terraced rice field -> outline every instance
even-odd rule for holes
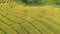
[[[0,0],[0,34],[60,34],[60,9],[58,5],[58,7],[51,5],[37,6],[26,6],[22,5],[24,4],[20,5],[17,0]],[[50,3],[49,2],[49,4],[50,4]]]

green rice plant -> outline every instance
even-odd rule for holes
[[[59,1],[57,0],[57,1],[51,0],[43,0],[39,1],[41,0],[36,0],[38,3],[35,3],[35,0],[24,0],[25,1],[21,0],[0,0],[0,34],[60,34],[60,8],[58,4],[55,3],[58,1],[59,4]],[[29,3],[26,3],[27,2]],[[31,3],[33,4],[30,4]],[[38,6],[38,4],[39,4],[39,5]]]

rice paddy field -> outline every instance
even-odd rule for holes
[[[60,34],[60,2],[59,2],[60,0],[43,0],[41,1],[41,0],[36,0],[37,2],[36,3],[34,3],[34,0],[32,1],[32,0],[28,0],[26,1],[26,0],[25,1],[24,0],[0,0],[0,34]],[[26,3],[27,1],[28,3]],[[37,1],[40,1],[40,2]],[[31,2],[31,3],[30,3]],[[37,2],[38,2],[38,3]],[[40,3],[41,2],[41,3]],[[39,3],[39,4],[38,4]]]

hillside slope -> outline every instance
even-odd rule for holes
[[[20,0],[0,0],[0,34],[60,34],[60,11],[59,4],[55,4],[57,3],[53,0],[54,1],[50,0],[51,1],[45,0],[46,1],[42,0],[42,4],[38,3],[40,4],[38,5],[34,3],[30,4],[26,4],[26,3]],[[58,0],[58,1],[59,1],[60,0]],[[50,4],[50,2],[51,2],[51,3]],[[33,5],[32,6],[32,4],[33,4]]]

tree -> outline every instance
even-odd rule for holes
[[[24,3],[28,5],[40,5],[41,4],[41,0],[22,0],[23,2]]]

